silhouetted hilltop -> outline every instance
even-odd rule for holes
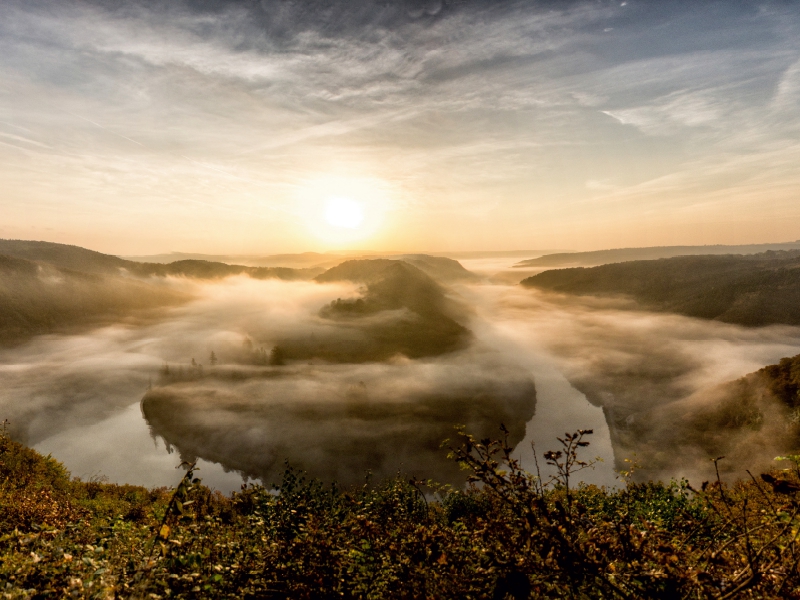
[[[800,325],[800,251],[771,251],[755,255],[689,256],[649,261],[637,261],[586,268],[563,269],[547,271],[523,280],[522,285],[561,293],[585,295],[624,295],[632,298],[646,308],[749,326],[776,324]]]
[[[188,260],[196,260],[254,267],[318,268],[323,269],[332,267],[346,259],[345,255],[327,254],[315,252],[291,253],[267,255],[221,255],[196,253],[172,252],[164,254],[120,256],[125,260],[144,263],[153,263],[166,264]]]
[[[478,280],[479,277],[462,266],[460,262],[449,258],[432,256],[423,254],[412,254],[408,255],[402,255],[398,258],[418,268],[438,281],[449,282],[457,282],[461,281],[465,282]]]
[[[56,267],[91,273],[118,273],[120,268],[125,267],[129,261],[124,260],[117,257],[90,250],[77,246],[40,241],[14,240],[0,239],[0,254],[26,260],[47,263]]]
[[[60,331],[73,326],[95,324],[131,316],[136,311],[172,305],[187,300],[188,296],[152,282],[151,277],[179,276],[201,279],[219,279],[234,275],[245,275],[258,279],[309,280],[323,269],[299,269],[245,266],[194,260],[177,261],[169,264],[139,263],[75,246],[38,241],[0,240],[0,342],[16,341],[41,333]]]
[[[432,256],[424,254],[398,254],[388,258],[384,256],[359,258],[346,261],[326,271],[332,273],[327,281],[345,280],[365,282],[371,273],[380,271],[383,265],[393,262],[403,262],[411,265],[438,281],[446,283],[476,281],[480,278],[466,269],[457,261],[449,258]],[[367,266],[369,262],[373,266]]]
[[[444,315],[453,316],[460,309],[452,302],[447,299],[443,288],[429,276],[416,267],[405,262],[378,259],[349,261],[331,269],[316,278],[317,282],[326,282],[347,280],[367,283],[367,292],[364,297],[353,302],[339,300],[326,309],[326,314],[330,316],[338,314],[342,316],[358,312],[363,314],[385,310],[408,309],[420,315],[435,317]]]
[[[323,273],[325,266],[331,266],[343,260],[341,256],[316,253],[285,254],[260,257],[174,253],[163,255],[143,256],[130,260],[71,245],[39,241],[17,240],[0,240],[0,254],[82,272],[108,274],[129,274],[141,277],[159,276],[180,276],[203,279],[218,279],[235,275],[246,275],[258,279],[306,280]],[[436,279],[442,281],[470,281],[478,278],[455,260],[421,254],[398,255],[397,259],[412,265]],[[248,264],[235,264],[236,258],[243,258]],[[362,280],[346,277],[340,279]]]
[[[132,275],[140,277],[159,276],[180,276],[203,279],[217,279],[229,276],[242,274],[259,279],[305,280],[309,279],[322,272],[323,268],[309,268],[297,269],[281,267],[256,267],[201,260],[180,260],[165,264],[155,262],[150,263],[127,260],[76,246],[38,241],[14,240],[0,240],[0,254],[70,270],[87,273],[114,275]]]
[[[480,279],[478,276],[466,269],[456,260],[450,258],[433,256],[425,254],[398,254],[387,256],[365,256],[361,259],[403,261],[416,267],[436,280],[442,282],[463,282],[476,281]]]
[[[315,277],[315,281],[322,283],[341,281],[350,281],[360,283],[367,283],[379,280],[386,268],[394,264],[399,264],[397,260],[383,259],[357,259],[355,260],[349,260],[329,269],[323,273]]]
[[[741,245],[736,246],[720,245],[698,246],[673,246],[613,249],[584,252],[566,252],[549,254],[536,258],[523,261],[513,266],[520,268],[541,267],[566,267],[581,266],[588,267],[606,264],[640,260],[654,260],[689,255],[710,255],[755,254],[770,251],[793,250],[800,250],[800,241],[790,243]]]

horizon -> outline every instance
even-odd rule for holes
[[[100,0],[9,0],[0,7],[0,161],[3,213],[0,238],[51,240],[120,255],[196,252],[231,255],[318,252],[433,252],[511,251],[528,248],[587,250],[682,245],[740,245],[800,239],[800,142],[800,11],[782,1],[693,4],[639,0],[608,2],[568,1],[404,0],[380,5],[374,2],[251,0],[108,3]]]
[[[124,259],[134,260],[155,257],[164,258],[172,256],[219,258],[243,258],[288,257],[312,254],[339,257],[373,258],[397,255],[401,256],[418,255],[440,256],[452,258],[456,260],[483,257],[510,258],[524,256],[537,256],[563,254],[605,252],[628,250],[638,250],[680,248],[751,248],[785,246],[800,244],[800,239],[749,244],[693,244],[642,246],[625,246],[580,250],[563,248],[494,250],[490,249],[438,251],[426,249],[406,250],[378,250],[370,248],[303,250],[292,252],[213,253],[197,251],[170,250],[165,252],[131,254],[106,252],[72,243],[40,239],[0,238],[0,241],[24,242],[67,245]]]

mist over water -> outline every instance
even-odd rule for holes
[[[238,488],[244,474],[275,482],[286,458],[315,476],[331,476],[347,483],[361,480],[368,469],[378,476],[391,476],[400,469],[451,482],[458,481],[458,471],[438,445],[458,423],[483,436],[497,432],[501,420],[510,428],[524,466],[533,471],[532,441],[539,455],[557,445],[555,437],[579,428],[595,430],[586,456],[604,460],[581,477],[588,482],[612,486],[623,459],[637,455],[648,476],[667,478],[675,476],[706,477],[708,459],[689,441],[676,441],[678,426],[691,427],[691,412],[704,403],[704,391],[800,351],[800,329],[785,327],[751,329],[677,316],[636,311],[625,302],[549,295],[514,285],[489,283],[497,269],[510,273],[515,259],[484,259],[485,283],[453,285],[451,297],[468,308],[466,325],[475,336],[468,349],[416,360],[396,356],[387,361],[340,364],[310,360],[274,367],[252,359],[281,340],[362,334],[351,322],[326,319],[319,310],[335,299],[355,299],[364,293],[359,284],[263,281],[238,276],[206,284],[178,278],[168,283],[195,300],[167,311],[160,321],[147,324],[106,326],[81,335],[39,336],[22,345],[0,351],[0,416],[11,421],[12,434],[64,462],[74,475],[152,486],[173,484],[180,478],[175,469],[182,459],[199,458],[205,483],[226,492]],[[741,455],[763,465],[775,455],[764,439],[740,438]],[[168,363],[174,378],[165,382],[161,373]],[[646,419],[659,421],[645,430],[635,428]],[[208,362],[212,350],[220,361],[214,368]]]
[[[469,289],[477,297],[469,301],[494,315],[488,322],[505,322],[508,329],[538,350],[531,356],[545,356],[550,363],[549,373],[557,373],[568,380],[573,393],[578,389],[589,406],[601,407],[613,447],[614,464],[622,469],[625,459],[635,460],[642,466],[641,477],[665,479],[687,477],[696,482],[711,476],[708,448],[723,449],[729,461],[720,468],[739,477],[746,469],[767,469],[776,455],[787,452],[786,443],[791,442],[784,408],[777,405],[763,406],[763,425],[714,431],[714,407],[740,401],[725,387],[732,381],[800,351],[800,328],[783,326],[752,328],[637,309],[632,303],[623,300],[555,295],[515,286],[488,286]],[[585,409],[573,416],[573,429],[592,427],[579,421],[593,414]],[[539,414],[531,425],[535,430]]]

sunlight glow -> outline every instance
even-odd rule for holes
[[[326,200],[325,217],[327,222],[331,225],[344,228],[355,229],[361,225],[364,219],[364,214],[360,204],[349,198],[343,197],[331,197]]]
[[[320,173],[300,181],[295,193],[295,207],[309,234],[309,243],[316,244],[321,242],[326,250],[333,249],[353,248],[368,242],[376,243],[382,232],[389,214],[397,208],[397,190],[392,183],[379,178],[353,174],[346,172],[363,169],[350,169],[339,173]]]

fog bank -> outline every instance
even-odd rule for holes
[[[533,470],[531,441],[539,454],[556,447],[555,436],[580,428],[595,430],[585,457],[601,456],[606,461],[581,476],[590,483],[613,484],[624,459],[635,457],[642,464],[641,477],[708,477],[711,451],[730,457],[722,466],[740,476],[745,468],[765,469],[790,440],[781,408],[759,400],[757,423],[719,417],[726,405],[737,409],[734,380],[800,350],[800,330],[786,326],[752,329],[672,315],[632,311],[626,302],[551,295],[513,285],[457,284],[444,291],[450,301],[467,308],[459,316],[471,339],[467,348],[412,359],[397,353],[351,363],[312,356],[269,365],[274,345],[298,339],[311,349],[319,339],[362,341],[374,334],[376,322],[419,323],[410,309],[390,309],[332,318],[324,308],[333,301],[354,302],[368,292],[363,284],[294,282],[233,277],[209,283],[170,277],[163,283],[195,300],[167,310],[158,322],[116,324],[79,335],[41,335],[16,348],[0,350],[0,416],[10,419],[12,435],[62,459],[75,474],[159,486],[175,480],[174,466],[183,458],[201,458],[219,489],[236,489],[241,478],[209,463],[274,482],[287,459],[315,476],[357,483],[370,471],[376,476],[391,476],[401,471],[453,483],[463,476],[438,445],[461,423],[478,436],[497,436],[500,422],[505,422],[526,468]]]
[[[728,460],[720,463],[721,469],[740,475],[747,469],[768,469],[775,455],[791,451],[795,443],[785,409],[766,398],[758,408],[758,423],[722,419],[714,414],[741,410],[732,381],[800,351],[800,328],[781,326],[751,328],[667,314],[628,310],[633,306],[625,301],[558,295],[514,287],[473,288],[468,301],[504,318],[512,329],[524,324],[529,343],[540,346],[552,357],[555,366],[593,405],[602,408],[611,433],[616,467],[623,468],[625,459],[634,459],[642,465],[641,478],[691,477],[695,480],[711,476],[710,458],[725,454]]]

